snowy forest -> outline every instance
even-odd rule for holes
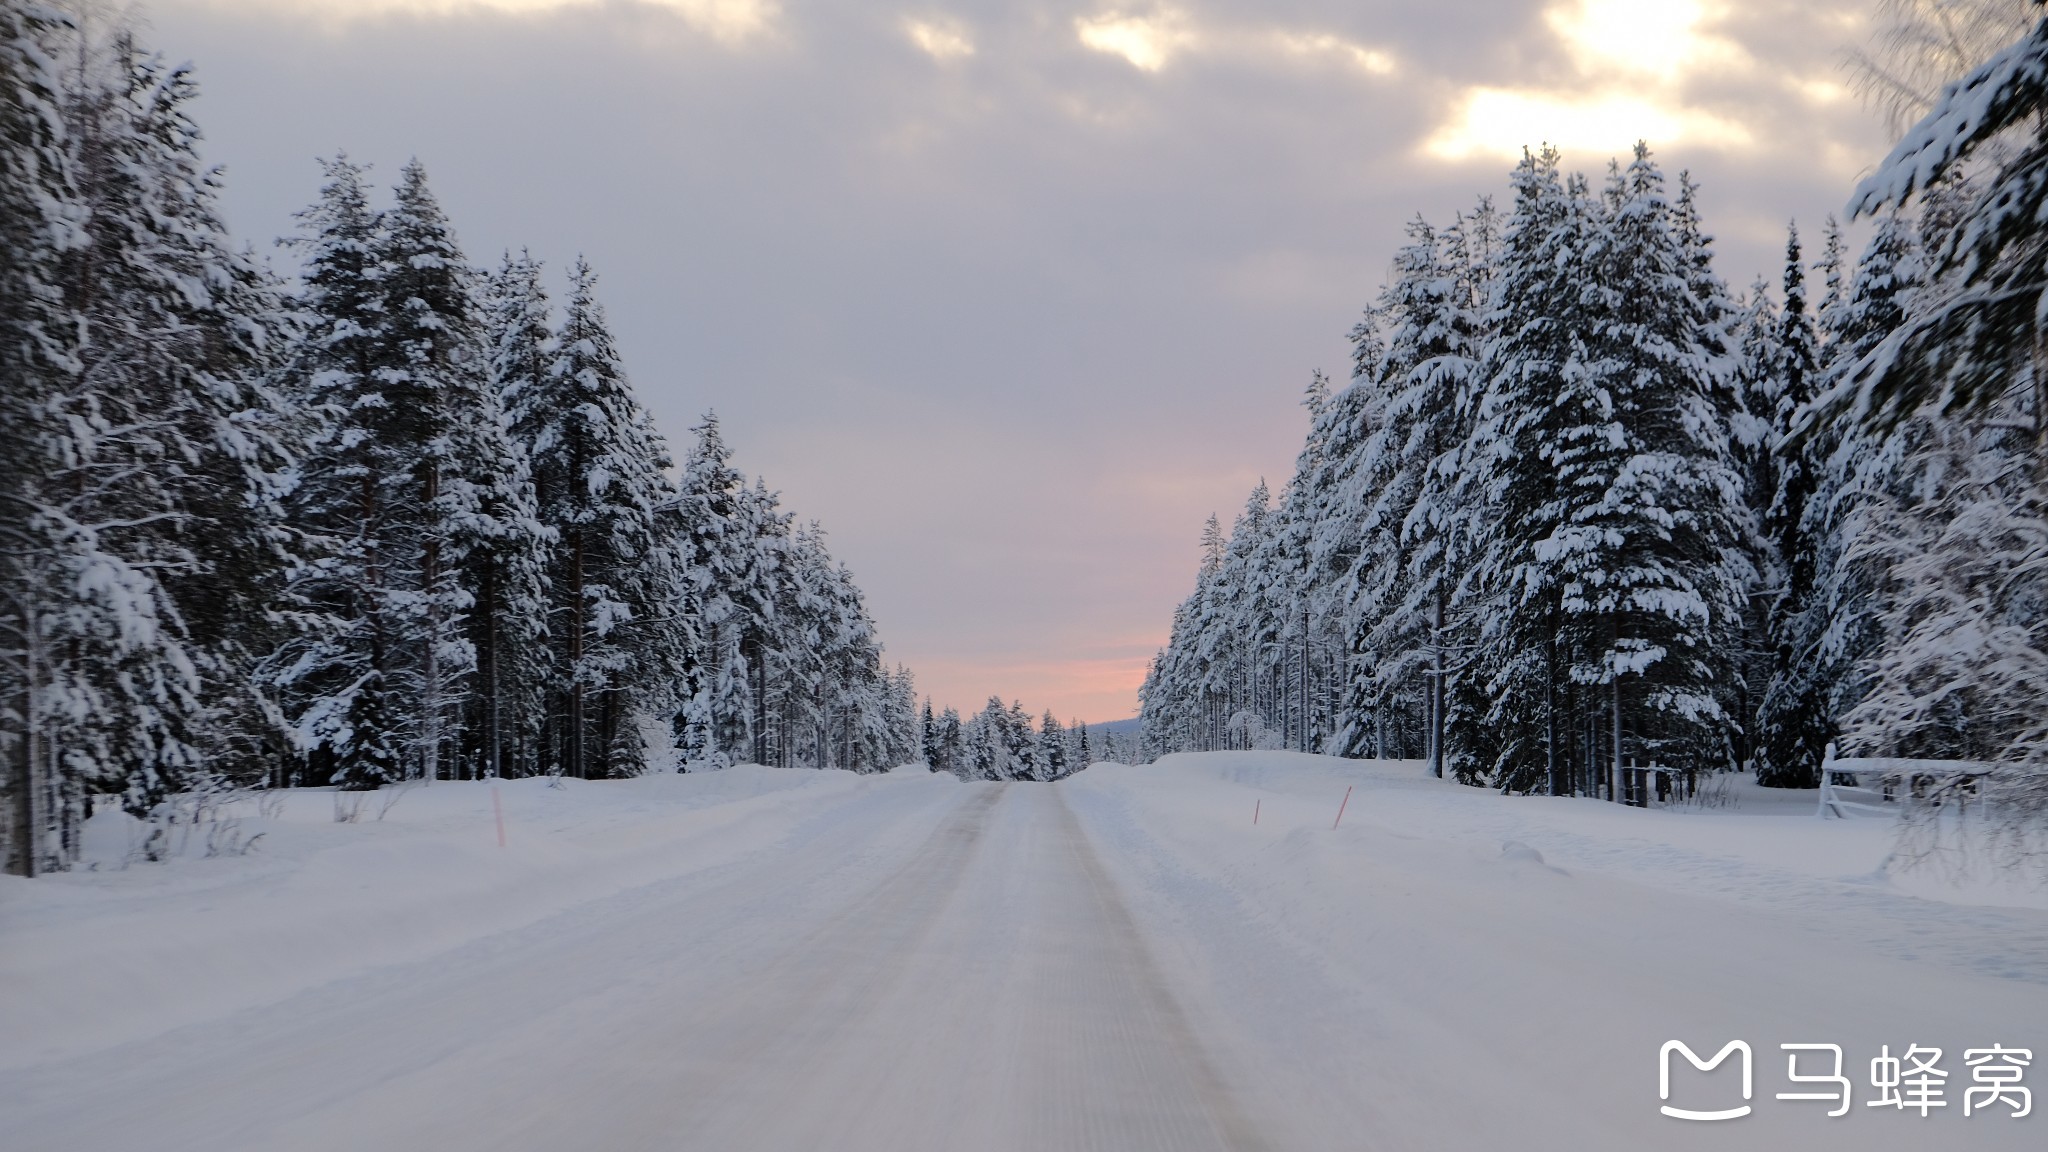
[[[0,566],[0,839],[10,870],[33,875],[74,859],[78,824],[96,801],[147,816],[170,796],[233,787],[324,785],[363,790],[398,781],[551,775],[606,779],[645,771],[648,748],[672,747],[685,770],[737,762],[875,770],[917,759],[923,738],[910,672],[887,668],[861,593],[815,523],[800,523],[762,482],[741,475],[712,415],[697,426],[679,467],[633,391],[608,328],[595,273],[579,259],[556,302],[540,264],[520,253],[485,271],[471,266],[416,161],[382,202],[364,166],[333,158],[288,247],[295,274],[285,278],[228,234],[216,210],[220,177],[200,160],[190,70],[168,66],[119,25],[92,29],[41,5],[0,1],[0,405]],[[1000,762],[1021,754],[1006,715]],[[986,754],[969,726],[961,762]]]
[[[1310,430],[1291,479],[1276,497],[1262,483],[1227,532],[1213,517],[1204,534],[1198,576],[1142,689],[1145,752],[1262,747],[1425,759],[1434,773],[1511,792],[1617,797],[1617,767],[1655,763],[1689,773],[1750,771],[1762,785],[1814,788],[1830,742],[1853,754],[1983,762],[1996,770],[1956,786],[1993,789],[2038,832],[2048,799],[2048,294],[2048,24],[2034,5],[2000,4],[2005,34],[1916,108],[1913,85],[1948,58],[1867,59],[1863,75],[1910,127],[1848,205],[1867,238],[1854,255],[1832,219],[1812,251],[1793,228],[1780,277],[1733,294],[1717,273],[1694,182],[1668,176],[1644,146],[1596,180],[1569,173],[1554,150],[1530,151],[1512,173],[1509,200],[1410,225],[1387,284],[1354,330],[1351,380],[1335,389],[1318,374],[1307,390]],[[1889,48],[1961,48],[1932,35],[1894,37]]]

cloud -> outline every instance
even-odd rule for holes
[[[1092,50],[1122,57],[1140,71],[1155,72],[1164,67],[1175,52],[1192,44],[1196,40],[1184,17],[1176,10],[1161,7],[1149,15],[1139,16],[1113,12],[1095,17],[1076,17],[1074,24],[1079,41]]]
[[[1305,32],[1267,25],[1229,24],[1198,27],[1187,14],[1177,9],[1161,7],[1144,16],[1115,11],[1092,17],[1078,17],[1073,21],[1078,41],[1088,49],[1121,57],[1138,70],[1152,74],[1165,68],[1175,56],[1193,53],[1266,65],[1320,58],[1337,61],[1371,75],[1388,75],[1397,68],[1393,53],[1364,45],[1326,31]]]
[[[1637,138],[1659,144],[1699,144],[1724,147],[1749,145],[1754,137],[1744,124],[1648,97],[1611,93],[1583,96],[1480,87],[1466,91],[1455,119],[1424,144],[1425,152],[1437,158],[1451,160],[1518,155],[1522,148],[1546,142],[1568,153],[1593,154],[1625,150]]]
[[[605,0],[276,0],[280,5],[309,9],[331,19],[348,19],[398,13],[459,15],[480,10],[519,14],[534,14],[575,7],[595,7]],[[781,10],[775,0],[637,0],[644,5],[675,11],[689,26],[730,47],[760,38],[773,31]]]
[[[1438,131],[1423,142],[1424,154],[1449,161],[1485,156],[1512,159],[1525,147],[1546,141],[1567,151],[1617,152],[1639,139],[1662,145],[1680,144],[1721,149],[1744,148],[1755,142],[1755,133],[1740,120],[1701,109],[1688,99],[1687,82],[1706,72],[1724,79],[1753,69],[1756,63],[1742,47],[1707,30],[1716,12],[1702,0],[1559,0],[1545,11],[1545,21],[1573,64],[1572,76],[1540,87],[1471,86],[1461,92]]]
[[[1364,46],[1328,33],[1306,34],[1282,31],[1271,34],[1274,42],[1286,53],[1298,57],[1331,57],[1340,59],[1370,74],[1387,75],[1395,71],[1397,66],[1394,56],[1385,51]]]
[[[914,44],[933,58],[941,61],[972,56],[976,50],[969,32],[962,26],[950,20],[928,21],[908,18],[904,23],[905,32]]]

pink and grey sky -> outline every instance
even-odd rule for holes
[[[475,262],[523,245],[559,270],[581,251],[592,260],[636,385],[679,451],[701,412],[716,409],[742,468],[765,477],[801,517],[821,519],[864,589],[890,649],[939,703],[971,709],[994,693],[1089,722],[1133,715],[1143,668],[1192,582],[1202,519],[1232,516],[1260,476],[1285,481],[1304,427],[1297,400],[1313,369],[1347,371],[1346,333],[1381,281],[1408,217],[1443,219],[1503,185],[1522,144],[1557,143],[1570,165],[1596,172],[1640,137],[1699,178],[1724,277],[1738,287],[1779,268],[1787,219],[1814,236],[1888,140],[1845,88],[1840,54],[1864,41],[1874,0],[1219,0],[1170,4],[1016,0],[155,0],[145,9],[158,48],[198,65],[209,158],[226,165],[229,222],[256,242],[285,233],[318,184],[315,157],[345,150],[388,183],[408,157],[420,157]]]

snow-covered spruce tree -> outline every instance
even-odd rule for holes
[[[1475,576],[1482,617],[1474,666],[1489,702],[1487,715],[1472,730],[1471,758],[1452,765],[1459,779],[1523,791],[1558,783],[1557,758],[1572,730],[1561,721],[1569,703],[1555,697],[1568,687],[1575,640],[1590,648],[1599,637],[1561,635],[1564,574],[1556,563],[1559,549],[1544,546],[1560,532],[1572,530],[1575,506],[1596,497],[1602,477],[1584,485],[1566,471],[1588,472],[1586,453],[1607,444],[1603,431],[1581,423],[1613,414],[1599,403],[1606,387],[1586,338],[1602,328],[1608,316],[1597,266],[1604,244],[1596,209],[1576,182],[1566,186],[1554,150],[1525,156],[1513,177],[1515,202],[1505,233],[1495,292],[1490,304],[1484,366],[1486,376],[1468,456],[1465,499],[1484,502],[1486,512],[1474,540]]]
[[[967,750],[961,778],[968,780],[1008,780],[1014,778],[1014,768],[1010,760],[1009,741],[1004,730],[1007,725],[1007,710],[999,697],[991,697],[983,710],[963,723],[963,741]]]
[[[962,721],[956,709],[949,707],[944,709],[939,718],[935,743],[938,757],[932,764],[934,771],[944,771],[965,777],[965,746]]]
[[[1463,218],[1440,234],[1419,219],[1409,227],[1410,245],[1396,255],[1394,281],[1382,299],[1382,311],[1394,324],[1386,342],[1382,440],[1372,448],[1385,460],[1378,494],[1358,493],[1379,509],[1392,549],[1353,575],[1357,617],[1355,650],[1373,653],[1374,697],[1388,701],[1418,679],[1422,684],[1423,753],[1434,775],[1443,774],[1450,680],[1464,652],[1464,604],[1457,595],[1465,574],[1468,505],[1457,492],[1480,381],[1481,304],[1490,288],[1491,265],[1475,261],[1467,246]],[[1486,204],[1475,219],[1482,237],[1493,229]]]
[[[474,630],[468,622],[475,604],[474,579],[491,565],[476,553],[511,538],[530,539],[538,529],[496,389],[492,387],[479,287],[427,182],[423,167],[416,160],[405,166],[383,229],[386,307],[396,364],[382,374],[389,399],[416,396],[434,408],[434,424],[419,448],[418,584],[404,604],[418,653],[418,773],[428,781],[454,774],[460,721],[475,665]]]
[[[884,763],[890,767],[916,763],[921,759],[921,728],[916,708],[916,687],[914,674],[909,668],[899,663],[889,681],[890,695],[889,721],[892,739],[891,749]]]
[[[1847,549],[1851,560],[1867,555],[1885,569],[1882,652],[1867,666],[1870,691],[1845,722],[1845,742],[1863,752],[1968,757],[1998,764],[1985,789],[1998,845],[2014,856],[2037,858],[2048,823],[2048,782],[2039,717],[2048,713],[2048,637],[2043,637],[2042,506],[2048,487],[2048,378],[2042,307],[2048,300],[2048,250],[2039,210],[2048,193],[2048,19],[1947,88],[1851,201],[1851,213],[1867,214],[1919,201],[1929,239],[1928,281],[1897,330],[1861,359],[1806,417],[1814,428],[1847,411],[1867,434],[1891,433],[1887,446],[1901,454],[1894,491],[1868,500],[1869,530]]]
[[[1734,686],[1744,729],[1735,736],[1739,764],[1753,765],[1755,758],[1755,718],[1762,695],[1766,691],[1777,646],[1769,630],[1772,591],[1784,582],[1774,549],[1760,530],[1776,488],[1775,434],[1772,426],[1778,377],[1780,316],[1767,283],[1759,277],[1736,305],[1731,328],[1733,367],[1731,390],[1724,402],[1724,418],[1730,431],[1731,457],[1741,481],[1753,531],[1747,550],[1757,578],[1743,614],[1742,631],[1734,652],[1738,673]]]
[[[826,599],[830,607],[825,635],[826,672],[831,694],[828,698],[827,723],[838,747],[836,766],[857,771],[873,771],[888,767],[889,720],[887,699],[882,680],[881,647],[859,591],[844,564],[833,564]]]
[[[1557,178],[1554,153],[1529,157],[1517,174],[1517,206],[1503,258],[1475,446],[1491,515],[1479,554],[1482,589],[1497,613],[1482,634],[1481,665],[1490,673],[1491,725],[1501,738],[1490,775],[1499,788],[1562,790],[1574,776],[1598,783],[1603,750],[1608,775],[1628,756],[1711,770],[1727,764],[1730,720],[1719,693],[1730,675],[1725,643],[1735,630],[1749,573],[1741,552],[1743,509],[1716,400],[1718,361],[1701,337],[1703,319],[1660,173],[1641,145],[1628,169],[1614,168],[1601,205]]]
[[[271,779],[287,757],[287,734],[270,700],[255,684],[254,664],[275,641],[266,616],[284,572],[272,479],[284,467],[283,412],[263,380],[283,332],[278,293],[266,274],[232,244],[215,210],[216,180],[195,154],[198,131],[184,111],[196,92],[189,69],[169,68],[137,47],[131,30],[93,26],[67,30],[64,108],[76,192],[82,213],[82,242],[67,251],[60,278],[80,324],[81,386],[64,407],[80,451],[81,482],[68,486],[98,509],[88,517],[117,528],[101,534],[101,544],[151,576],[157,587],[168,657],[195,683],[190,695],[163,691],[159,675],[123,662],[98,665],[108,705],[94,719],[125,752],[100,783],[112,782],[131,811],[143,815],[169,792]]]
[[[1206,522],[1201,540],[1201,554],[1194,593],[1176,609],[1169,645],[1157,655],[1140,690],[1142,725],[1156,749],[1154,755],[1220,748],[1224,717],[1219,717],[1208,653],[1214,645],[1204,637],[1216,626],[1220,615],[1215,606],[1215,585],[1225,557],[1226,539],[1214,514]]]
[[[1048,709],[1041,720],[1036,761],[1039,769],[1039,779],[1050,781],[1061,779],[1070,773],[1065,729]]]
[[[548,634],[553,647],[550,700],[543,769],[583,779],[638,775],[646,767],[639,719],[666,710],[673,685],[681,678],[691,624],[674,536],[684,530],[665,471],[670,463],[665,445],[633,395],[596,292],[596,276],[581,259],[571,271],[570,292],[545,373],[538,382],[522,375],[506,385],[510,425],[529,462],[539,521],[555,534],[548,576]]]
[[[1972,167],[1985,169],[1930,253],[1931,279],[1941,284],[1905,326],[1856,366],[1809,415],[1815,421],[1844,410],[1881,430],[1928,409],[1978,416],[2003,404],[2019,375],[2032,379],[2029,413],[2048,438],[2048,372],[2041,371],[2048,313],[2048,251],[2036,209],[2048,196],[2048,42],[2048,19],[2037,19],[2031,31],[1943,90],[1930,112],[1908,132],[1872,175],[1858,186],[1849,207],[1852,218],[1903,206],[1943,184],[1971,176]]]
[[[370,209],[358,167],[340,159],[330,164],[321,203],[306,213],[308,269],[300,306],[305,334],[288,369],[315,424],[288,506],[305,553],[293,575],[289,597],[302,631],[275,657],[278,677],[296,699],[312,778],[354,787],[469,772],[459,753],[475,663],[474,586],[491,562],[482,553],[537,533],[492,373],[477,285],[417,162],[406,167],[389,211]]]
[[[342,157],[326,162],[320,201],[300,214],[305,270],[297,305],[302,333],[285,377],[310,427],[285,505],[297,555],[284,600],[295,630],[272,659],[274,679],[293,715],[309,763],[303,780],[364,789],[407,778],[417,727],[416,637],[409,631],[422,573],[419,548],[426,505],[419,473],[424,443],[440,432],[429,397],[387,389],[386,373],[399,374],[385,282],[389,275],[380,215],[370,206],[361,168]]]
[[[1343,681],[1345,644],[1342,609],[1342,586],[1325,563],[1330,558],[1318,545],[1319,529],[1328,511],[1329,495],[1322,486],[1329,459],[1329,410],[1333,404],[1328,382],[1322,371],[1315,371],[1302,401],[1309,415],[1309,431],[1279,508],[1280,524],[1271,536],[1281,570],[1275,582],[1282,616],[1279,656],[1284,658],[1283,685],[1279,710],[1287,746],[1304,751],[1321,751],[1337,728],[1331,702]]]
[[[1819,337],[1807,303],[1804,259],[1796,226],[1789,230],[1773,390],[1772,443],[1786,446],[1774,452],[1771,462],[1772,496],[1761,521],[1777,578],[1766,608],[1765,634],[1771,638],[1770,674],[1756,715],[1755,772],[1760,785],[1779,787],[1814,787],[1832,728],[1820,684],[1797,669],[1801,660],[1792,620],[1810,611],[1818,593],[1818,542],[1812,535],[1808,509],[1821,482],[1827,451],[1806,440],[1787,443],[1795,419],[1818,394],[1821,370]],[[1839,264],[1839,254],[1826,263]]]
[[[556,349],[538,263],[508,253],[499,272],[482,286],[481,317],[489,386],[481,415],[496,427],[483,429],[477,444],[490,457],[474,462],[478,483],[478,519],[464,564],[464,579],[475,603],[468,622],[468,640],[475,653],[476,673],[463,712],[462,777],[516,777],[541,771],[542,742],[552,670],[549,636],[549,571],[560,536],[542,522],[527,446],[514,430],[512,408],[523,392],[544,388]]]
[[[777,762],[786,766],[827,767],[831,750],[828,673],[833,661],[826,642],[833,629],[834,606],[831,601],[832,565],[821,526],[814,522],[795,529],[774,575],[777,592],[774,647],[777,682]]]
[[[715,414],[708,414],[695,430],[696,442],[685,461],[678,483],[679,540],[690,606],[700,621],[692,658],[693,690],[675,720],[677,747],[686,763],[734,763],[755,755],[755,661],[765,649],[774,611],[773,562],[762,554],[763,528],[743,477],[732,465]]]
[[[1782,782],[1815,781],[1826,744],[1838,736],[1840,719],[1862,694],[1856,667],[1875,653],[1880,642],[1876,613],[1885,567],[1867,547],[1849,556],[1858,535],[1871,529],[1863,508],[1869,499],[1911,499],[1900,486],[1899,458],[1923,429],[1915,425],[1894,436],[1872,435],[1851,422],[1814,425],[1803,437],[1786,437],[1779,455],[1806,462],[1815,479],[1797,531],[1811,585],[1786,587],[1775,597],[1771,625],[1775,658],[1758,720],[1760,755],[1776,764],[1758,763],[1758,773]],[[1917,247],[1911,227],[1895,214],[1881,220],[1837,305],[1829,309],[1820,373],[1823,391],[1859,363],[1904,323],[1922,282]],[[1786,563],[1778,571],[1798,574],[1803,565]],[[1786,762],[1797,757],[1802,772],[1787,771]]]
[[[1980,826],[1998,863],[2039,869],[2048,855],[2048,728],[2042,717],[2048,684],[2048,486],[2042,485],[2031,427],[2015,402],[2013,418],[1976,421],[1915,417],[1900,424],[1886,444],[1889,486],[1865,492],[1855,518],[1860,528],[1845,551],[1844,567],[1883,574],[1876,590],[1878,641],[1862,667],[1867,693],[1844,717],[1842,740],[1849,753],[1990,762],[1995,770],[1987,780],[1915,778],[1908,787],[1925,801],[1988,801],[1989,824]],[[1932,804],[1910,809],[1908,848],[1937,847],[1952,831]]]
[[[83,241],[60,109],[56,70],[48,52],[58,19],[39,5],[0,0],[0,447],[10,464],[0,471],[0,636],[5,662],[0,667],[0,750],[6,757],[4,814],[0,814],[9,871],[30,876],[63,863],[62,830],[79,772],[63,731],[67,721],[98,706],[95,687],[68,653],[73,635],[100,633],[102,622],[114,625],[107,638],[146,657],[157,626],[154,590],[145,576],[99,548],[93,526],[71,515],[63,472],[79,459],[61,410],[80,385],[77,317],[65,302],[60,270],[64,255]]]

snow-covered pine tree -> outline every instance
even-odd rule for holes
[[[1608,417],[1598,366],[1586,340],[1609,321],[1599,267],[1606,246],[1597,212],[1576,180],[1568,186],[1559,172],[1555,150],[1526,154],[1513,175],[1515,203],[1505,232],[1495,291],[1489,307],[1485,378],[1468,455],[1465,499],[1486,504],[1474,545],[1476,587],[1483,608],[1474,668],[1488,703],[1483,723],[1471,726],[1471,756],[1451,766],[1460,779],[1524,791],[1557,781],[1557,753],[1570,745],[1558,691],[1568,686],[1574,641],[1596,644],[1598,637],[1561,636],[1565,575],[1557,563],[1561,550],[1549,544],[1560,531],[1573,531],[1574,507],[1597,498],[1604,476],[1582,484],[1575,473],[1591,473],[1586,455],[1606,444],[1603,431],[1580,422]]]
[[[63,850],[50,833],[60,827],[70,765],[61,750],[57,729],[65,717],[95,703],[78,667],[61,659],[70,620],[104,614],[154,629],[152,588],[131,577],[123,564],[102,562],[90,530],[67,514],[60,472],[74,457],[60,413],[79,383],[78,324],[62,293],[61,260],[82,241],[54,67],[48,51],[59,18],[38,4],[0,0],[0,450],[9,462],[0,477],[0,642],[5,648],[0,668],[0,752],[5,754],[5,806],[0,821],[9,871],[30,876],[63,864]],[[100,596],[75,597],[71,591],[92,588],[79,577],[101,571]],[[118,640],[137,635],[134,629],[113,633]]]
[[[1771,638],[1770,674],[1756,715],[1755,768],[1758,783],[1775,787],[1812,787],[1818,784],[1818,772],[1832,729],[1819,684],[1797,672],[1801,659],[1792,620],[1811,609],[1817,590],[1818,543],[1810,534],[1809,506],[1822,480],[1827,451],[1808,439],[1791,439],[1794,422],[1819,393],[1821,355],[1816,328],[1807,306],[1804,260],[1796,226],[1789,229],[1783,285],[1784,301],[1779,325],[1772,420],[1772,496],[1761,521],[1778,580],[1767,603],[1765,634]],[[1830,262],[1839,265],[1838,242]]]
[[[283,335],[278,293],[263,270],[232,244],[216,212],[217,181],[196,155],[198,132],[185,109],[197,92],[189,68],[170,68],[138,47],[131,29],[93,24],[68,30],[65,112],[85,241],[68,251],[61,278],[81,324],[83,387],[66,410],[94,476],[101,517],[124,525],[101,542],[151,574],[162,598],[165,639],[196,684],[190,695],[161,690],[160,673],[108,668],[107,690],[130,701],[101,711],[99,721],[127,725],[125,763],[113,768],[129,810],[142,815],[169,792],[270,779],[286,757],[288,735],[253,674],[256,662],[276,640],[265,617],[284,573],[272,479],[285,467],[284,413],[263,379]]]
[[[1827,396],[1804,413],[1807,436],[1844,412],[1857,420],[1856,436],[1886,436],[1884,454],[1896,455],[1888,486],[1866,486],[1860,518],[1868,522],[1844,552],[1847,568],[1881,571],[1882,652],[1864,666],[1870,691],[1845,720],[1844,742],[1863,752],[1962,757],[1996,762],[1993,776],[1972,786],[1988,794],[1994,840],[2009,862],[2038,858],[2048,818],[2048,777],[2040,717],[2048,711],[2048,638],[2042,634],[2044,493],[2048,493],[2048,392],[2042,307],[2048,293],[2048,251],[2037,209],[2047,191],[2048,20],[2037,20],[2031,31],[1949,86],[1850,202],[1853,216],[1919,203],[1928,252],[1927,281],[1895,331],[1860,357]]]
[[[386,402],[417,404],[432,417],[417,426],[412,467],[417,487],[418,520],[407,526],[416,535],[417,583],[398,604],[410,648],[415,648],[418,686],[416,748],[421,778],[430,781],[453,774],[463,702],[476,659],[468,617],[476,602],[467,566],[472,553],[510,535],[530,538],[538,531],[496,391],[490,386],[489,360],[475,279],[427,182],[424,169],[416,159],[405,166],[381,234],[391,364],[379,373]]]
[[[640,718],[663,709],[680,672],[692,622],[679,572],[680,558],[671,552],[670,503],[677,498],[665,474],[669,461],[665,445],[631,392],[587,263],[579,259],[571,272],[570,291],[544,382],[530,387],[523,379],[509,397],[511,428],[529,458],[539,519],[557,535],[551,571],[549,629],[555,650],[550,769],[578,777],[605,778],[640,774],[645,767]]]
[[[946,771],[965,778],[966,755],[962,721],[956,709],[948,706],[939,717],[937,745],[939,758],[932,764],[935,771]]]
[[[1775,492],[1777,471],[1772,423],[1778,385],[1778,335],[1781,319],[1766,282],[1759,277],[1736,306],[1731,333],[1734,359],[1731,392],[1724,403],[1724,419],[1730,431],[1732,461],[1741,480],[1752,531],[1746,549],[1756,574],[1756,588],[1744,610],[1742,633],[1734,649],[1739,673],[1733,686],[1743,729],[1735,735],[1738,763],[1753,767],[1756,756],[1756,717],[1759,702],[1770,681],[1777,644],[1769,630],[1771,611],[1769,591],[1781,585],[1784,578],[1773,547],[1760,531]]]
[[[2048,371],[2042,370],[2048,319],[2048,246],[2042,245],[2037,209],[2048,193],[2048,20],[2035,17],[2031,30],[1944,88],[1925,117],[1909,129],[1876,171],[1859,185],[1848,207],[1852,219],[1927,199],[1941,186],[1961,181],[1974,159],[1988,170],[1977,187],[1954,204],[1954,226],[1943,229],[1929,252],[1931,279],[1943,287],[1906,325],[1858,363],[1802,421],[1802,427],[1844,411],[1882,431],[1928,409],[1978,417],[2004,404],[2015,380],[2026,377],[2035,394],[2028,406],[2040,454],[2048,458]]]
[[[1465,574],[1468,504],[1459,499],[1461,456],[1470,437],[1480,381],[1481,304],[1490,288],[1491,266],[1475,263],[1466,244],[1463,218],[1440,234],[1419,219],[1409,226],[1410,245],[1395,257],[1395,279],[1382,300],[1382,311],[1392,322],[1385,359],[1384,485],[1376,496],[1394,548],[1358,573],[1360,649],[1376,653],[1377,698],[1385,700],[1418,679],[1425,685],[1421,702],[1424,754],[1434,775],[1443,775],[1449,678],[1465,645],[1456,596]],[[1479,219],[1482,236],[1492,224],[1482,215]]]
[[[490,421],[476,438],[481,457],[472,466],[478,490],[478,516],[465,559],[464,580],[474,600],[467,633],[475,655],[476,672],[463,714],[463,775],[495,778],[533,775],[541,770],[543,733],[552,675],[549,639],[549,575],[560,536],[542,521],[527,446],[514,429],[513,410],[525,393],[545,390],[555,350],[548,303],[536,261],[507,253],[500,270],[483,285],[481,302],[482,344],[488,363],[488,387],[479,419]]]
[[[1036,761],[1039,779],[1047,781],[1059,780],[1070,773],[1067,755],[1066,737],[1064,728],[1048,709],[1041,720]]]
[[[2048,569],[2048,488],[2040,484],[2025,419],[2000,422],[1918,421],[1900,468],[1903,493],[1875,493],[1862,512],[1868,526],[1846,552],[1849,564],[1874,562],[1886,575],[1881,613],[1882,647],[1869,665],[1869,692],[1846,716],[1844,740],[1852,750],[1872,754],[1991,761],[2003,767],[1987,784],[2007,863],[2036,862],[2048,822],[2048,725],[2041,707],[2048,681]]]
[[[828,635],[829,673],[836,690],[833,705],[841,746],[840,766],[856,771],[875,771],[888,767],[889,709],[882,682],[882,651],[874,626],[850,571],[842,564],[833,565],[831,630]]]
[[[423,512],[417,473],[424,441],[437,434],[433,406],[417,395],[386,395],[383,374],[398,371],[385,282],[388,276],[380,215],[370,207],[362,169],[343,156],[324,162],[326,178],[318,203],[300,213],[305,270],[296,304],[303,333],[285,375],[310,428],[285,503],[297,554],[284,600],[295,629],[272,658],[274,682],[284,694],[308,759],[306,782],[333,782],[349,788],[370,788],[407,777],[419,694],[410,676],[407,624],[419,573],[419,522]]]
[[[759,566],[752,552],[757,540],[743,516],[744,478],[732,465],[715,413],[708,413],[694,431],[696,439],[679,476],[677,503],[681,550],[689,603],[700,624],[692,659],[692,691],[675,718],[676,744],[685,763],[732,763],[751,752],[752,682],[745,646],[748,633],[762,614],[748,611],[747,596]]]
[[[920,727],[914,677],[910,669],[899,663],[884,677],[884,710],[888,733],[888,747],[876,766],[887,768],[916,763],[921,759]]]
[[[1576,587],[1566,586],[1565,615],[1603,617],[1612,629],[1609,647],[1573,671],[1580,686],[1604,684],[1640,754],[1691,770],[1716,771],[1733,765],[1728,686],[1735,676],[1732,650],[1755,573],[1746,556],[1750,525],[1718,400],[1727,391],[1724,340],[1697,288],[1699,281],[1664,194],[1664,181],[1646,147],[1638,143],[1632,164],[1617,173],[1609,195],[1614,318],[1603,334],[1602,354],[1623,366],[1624,390],[1610,400],[1625,428],[1630,450],[1601,500],[1578,519],[1593,531]],[[1641,692],[1628,712],[1630,689]]]
[[[1482,637],[1500,746],[1491,775],[1498,787],[1562,790],[1574,777],[1598,784],[1603,750],[1611,795],[1614,770],[1631,754],[1713,771],[1727,763],[1729,718],[1719,693],[1729,677],[1726,648],[1740,613],[1749,571],[1740,549],[1744,511],[1717,405],[1717,359],[1702,338],[1703,317],[1660,172],[1640,145],[1630,166],[1614,168],[1601,206],[1556,178],[1554,154],[1528,158],[1517,175],[1518,202],[1496,295],[1496,342],[1488,348],[1489,383],[1475,437],[1493,515],[1481,555],[1483,587],[1500,612]]]
[[[1863,694],[1862,678],[1855,669],[1876,654],[1882,641],[1878,614],[1887,565],[1879,560],[1882,551],[1857,542],[1871,527],[1865,505],[1874,499],[1891,514],[1912,500],[1912,480],[1901,472],[1901,457],[1924,436],[1925,425],[1917,422],[1888,437],[1870,434],[1851,422],[1817,426],[1787,449],[1821,463],[1816,490],[1807,504],[1802,535],[1814,552],[1814,587],[1798,611],[1780,621],[1785,661],[1771,684],[1776,699],[1805,702],[1814,716],[1814,739],[1831,740],[1838,734],[1840,720]],[[1823,390],[1842,377],[1905,322],[1922,284],[1917,242],[1909,224],[1894,214],[1880,220],[1839,306],[1830,312],[1830,339],[1823,352]]]

